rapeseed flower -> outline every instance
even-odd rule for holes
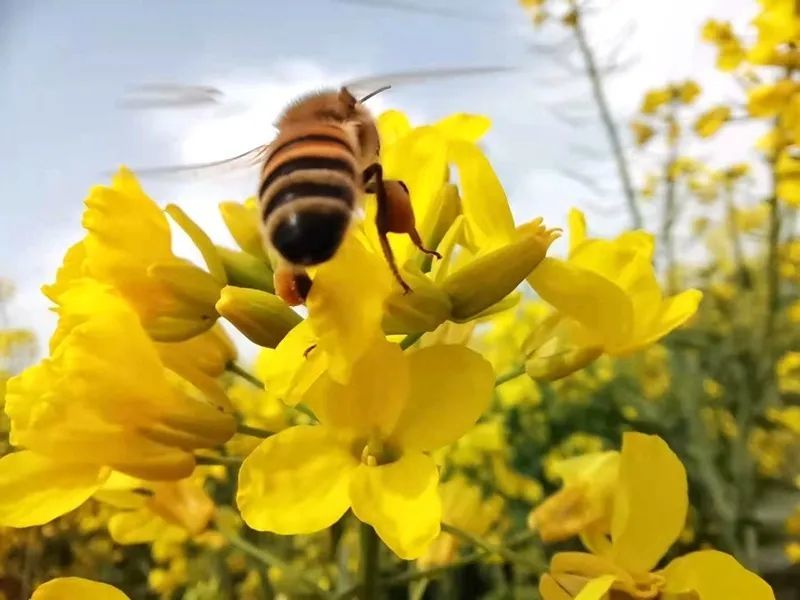
[[[0,524],[20,527],[44,523],[75,508],[97,491],[113,470],[150,480],[178,480],[191,474],[195,464],[193,450],[221,445],[234,433],[234,417],[188,381],[167,368],[140,323],[138,315],[114,289],[91,279],[76,280],[59,294],[59,326],[51,341],[51,356],[9,381],[5,407],[11,423],[10,440],[19,450],[0,459],[0,480],[3,492],[0,504]]]
[[[441,512],[436,465],[427,453],[458,439],[474,423],[489,403],[494,377],[490,365],[477,354],[461,346],[435,346],[404,354],[396,345],[377,339],[354,366],[347,385],[340,384],[328,373],[319,376],[302,399],[314,412],[321,424],[290,427],[264,440],[245,460],[240,470],[237,503],[246,523],[254,529],[284,534],[310,533],[333,525],[350,507],[360,520],[373,526],[383,541],[402,559],[418,558],[439,532]]]
[[[570,214],[570,247],[568,259],[545,258],[527,279],[541,297],[557,310],[530,339],[529,347],[532,355],[528,362],[528,371],[533,377],[557,378],[584,366],[603,353],[615,356],[624,356],[647,347],[687,321],[696,311],[702,295],[698,290],[691,289],[665,299],[657,281],[652,263],[654,244],[652,236],[642,231],[624,233],[612,241],[588,238],[583,214],[573,209]]]
[[[190,235],[206,258],[210,273],[173,254],[169,224],[162,210],[144,192],[133,174],[123,167],[113,177],[111,186],[96,186],[90,191],[82,221],[87,233],[83,240],[68,249],[54,284],[43,287],[45,294],[56,303],[63,290],[76,278],[90,277],[115,287],[137,312],[144,327],[152,338],[162,341],[175,341],[187,339],[210,328],[218,316],[214,306],[225,283],[225,273],[210,243],[201,231],[175,206],[168,211]]]
[[[540,592],[544,600],[600,600],[608,597],[609,591],[623,599],[694,596],[700,600],[711,600],[719,598],[746,598],[750,600],[773,600],[774,595],[769,585],[753,573],[748,571],[729,555],[713,550],[699,551],[677,558],[660,570],[652,571],[683,530],[688,510],[688,498],[686,473],[678,458],[659,437],[627,432],[624,437],[619,460],[618,480],[614,490],[611,513],[606,528],[610,538],[598,531],[582,538],[592,553],[570,552],[557,553],[552,559],[549,572],[540,579]]]

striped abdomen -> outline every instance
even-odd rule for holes
[[[348,227],[360,188],[360,175],[355,151],[343,128],[323,123],[306,126],[297,126],[280,134],[272,144],[263,166],[259,197],[268,242],[290,263],[300,265],[314,265],[330,259],[337,250]]]

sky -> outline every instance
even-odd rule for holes
[[[426,2],[436,12],[458,11],[462,16],[424,14],[348,1],[208,0],[0,0],[0,278],[13,279],[19,291],[6,311],[11,324],[33,328],[44,341],[55,323],[39,287],[52,280],[65,249],[81,237],[82,202],[91,186],[102,183],[117,166],[158,166],[224,158],[270,140],[273,118],[286,102],[303,91],[376,74],[459,66],[513,66],[513,72],[479,77],[433,81],[399,86],[370,102],[375,112],[394,107],[407,112],[414,123],[424,123],[458,111],[486,114],[494,121],[484,146],[504,185],[518,222],[542,215],[550,226],[563,226],[570,205],[586,209],[592,231],[608,236],[627,227],[628,219],[585,78],[568,63],[577,64],[566,30],[555,25],[536,30],[514,1],[461,0],[456,10],[445,0]],[[624,125],[635,114],[645,88],[694,77],[706,89],[697,109],[737,97],[737,88],[713,69],[714,50],[698,40],[700,27],[711,15],[746,27],[755,10],[754,0],[595,0],[596,10],[586,26],[601,59],[618,51],[627,68],[608,78],[607,86],[615,118]],[[254,173],[235,173],[223,178],[144,179],[145,190],[160,204],[178,202],[219,243],[231,242],[215,207],[223,200],[242,200],[255,192]],[[153,82],[213,85],[225,93],[221,106],[189,110],[130,111],[118,106],[130,87]],[[709,148],[696,149],[722,162],[740,160],[741,139],[754,133],[734,128]],[[636,156],[626,133],[626,144],[638,180],[657,156]],[[176,250],[191,255],[187,242],[177,238]],[[645,207],[648,223],[656,223],[657,211]],[[598,183],[588,186],[577,179]]]

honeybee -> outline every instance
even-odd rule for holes
[[[374,194],[377,202],[376,225],[381,248],[391,272],[406,294],[412,290],[400,274],[387,237],[389,233],[406,234],[421,252],[441,258],[437,251],[425,247],[416,228],[408,187],[402,181],[385,179],[380,161],[380,139],[375,120],[365,105],[366,101],[391,87],[384,85],[358,99],[350,90],[355,86],[363,87],[378,78],[371,78],[333,89],[312,92],[292,101],[280,114],[275,124],[277,135],[271,142],[231,159],[198,165],[145,170],[150,173],[198,169],[256,157],[261,161],[258,195],[262,236],[267,249],[278,256],[279,262],[275,271],[275,292],[290,305],[303,304],[310,290],[311,282],[305,268],[326,262],[334,256],[361,207],[365,194]],[[482,74],[511,70],[504,67],[478,67],[385,75],[380,80],[415,80],[434,77]],[[187,95],[194,103],[208,95],[209,102],[218,102],[220,94],[215,88],[192,86],[175,98],[176,85],[157,87],[162,98],[165,89],[174,97],[167,101],[174,104]],[[153,100],[146,94],[137,101],[148,107]]]
[[[284,264],[276,270],[276,293],[290,304],[301,304],[310,289],[310,283],[304,268],[326,262],[336,253],[366,193],[374,193],[377,202],[376,225],[382,250],[393,275],[406,293],[412,291],[399,273],[387,236],[389,232],[407,234],[420,251],[438,257],[439,253],[425,247],[417,231],[407,186],[401,181],[384,179],[380,158],[380,139],[374,118],[363,103],[389,87],[384,86],[358,100],[346,87],[307,94],[288,105],[275,123],[279,134],[265,150],[258,193],[265,244],[279,255]]]

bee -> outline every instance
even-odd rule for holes
[[[384,85],[358,99],[350,90],[381,80],[413,82],[422,79],[493,73],[512,70],[506,67],[473,67],[409,72],[359,80],[335,89],[316,91],[300,97],[285,107],[275,123],[277,134],[273,141],[232,158],[205,164],[145,169],[145,173],[153,174],[196,170],[227,165],[235,162],[259,160],[261,164],[258,193],[262,236],[266,249],[279,260],[275,273],[275,292],[290,305],[304,304],[312,283],[305,269],[326,262],[334,256],[363,205],[365,194],[374,194],[377,204],[376,227],[383,254],[391,272],[405,293],[412,291],[400,274],[388,238],[389,233],[406,234],[421,252],[440,258],[439,252],[425,247],[417,230],[408,187],[404,182],[385,178],[380,160],[380,138],[374,117],[365,105],[366,101],[391,87]],[[139,107],[219,103],[222,93],[211,87],[162,84],[139,88],[132,102]]]
[[[436,251],[425,247],[416,228],[408,188],[402,181],[385,179],[380,161],[380,139],[374,118],[364,104],[369,98],[389,88],[384,86],[358,100],[347,88],[314,92],[301,97],[286,107],[276,122],[277,136],[265,149],[258,194],[264,243],[279,255],[282,263],[275,275],[276,293],[291,304],[303,303],[311,285],[304,268],[324,263],[332,258],[341,244],[367,192],[374,194],[377,202],[376,226],[382,250],[392,274],[406,293],[412,291],[400,274],[387,237],[388,233],[407,234],[414,245],[424,253],[440,257]]]

